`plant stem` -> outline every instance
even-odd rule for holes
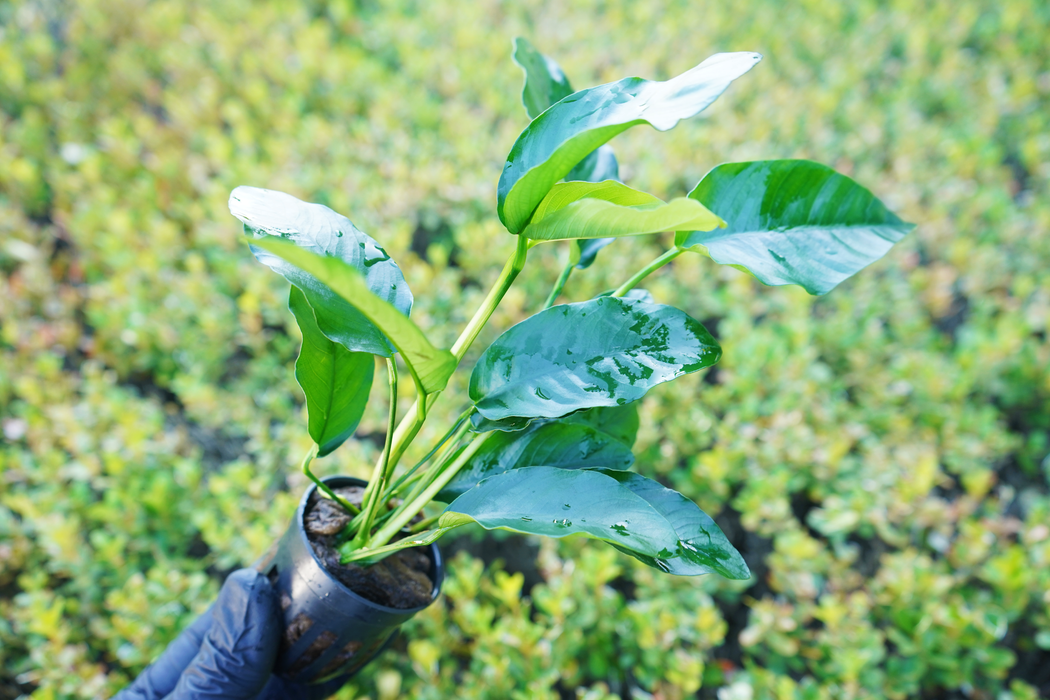
[[[543,310],[550,308],[554,303],[564,287],[576,264],[570,261],[563,269],[561,273],[544,304]]]
[[[687,249],[674,246],[647,265],[618,287],[611,295],[613,297],[622,297],[646,277],[653,272],[666,264],[686,251]]]
[[[449,429],[442,437],[421,460],[398,479],[395,483],[388,487],[386,492],[383,495],[383,500],[388,500],[397,494],[398,490],[404,485],[414,482],[412,478],[424,464],[425,464],[434,456],[463,425],[464,421],[468,419],[475,409],[471,406],[461,414]]]
[[[391,451],[396,419],[398,377],[395,358],[389,357],[387,361],[387,370],[390,393],[388,420],[388,426],[382,458],[378,462],[367,487],[363,502],[363,519],[353,541],[355,546],[360,547],[367,541],[377,506],[381,503],[380,496],[384,490],[386,481],[392,468]]]
[[[460,361],[485,325],[519,273],[523,269],[526,259],[529,241],[526,237],[519,234],[517,238],[517,244],[515,252],[507,262],[497,281],[484,301],[450,350]]]
[[[355,515],[361,511],[344,499],[338,496],[321,480],[312,473],[309,466],[318,453],[318,446],[315,444],[306,455],[303,460],[301,465],[301,469],[305,475],[315,483],[317,487],[331,499],[341,505],[350,515]]]
[[[374,563],[400,550],[432,543],[448,531],[465,524],[470,521],[464,519],[463,521],[455,522],[448,526],[418,533],[393,543],[371,549],[346,552],[341,552],[341,563],[345,564],[354,561],[361,561],[366,565]]]
[[[469,461],[484,443],[490,434],[482,436],[477,436],[467,447],[422,493],[417,496],[404,508],[401,513],[390,520],[376,533],[369,543],[371,548],[385,546],[424,506],[428,504]]]
[[[468,432],[470,425],[469,420],[460,425],[453,436],[447,443],[445,448],[424,474],[418,479],[413,489],[393,513],[390,517],[399,517],[429,484],[430,485],[446,464],[462,437]]]
[[[487,322],[525,264],[530,240],[518,235],[514,254],[509,258],[496,282],[451,349],[457,360],[461,360]],[[436,400],[438,394],[428,395],[423,392],[417,378],[413,375],[417,389],[417,398],[395,429],[387,431],[387,446],[376,465],[373,475],[382,475],[393,469],[404,452],[418,433],[425,420],[430,401]],[[368,531],[374,518],[373,508],[368,507],[363,516],[356,517],[347,525],[346,533],[355,532],[353,543],[358,546],[367,541]],[[367,488],[366,497],[371,496],[374,477]]]
[[[441,512],[424,519],[411,527],[410,531],[414,534],[424,531],[440,518]]]

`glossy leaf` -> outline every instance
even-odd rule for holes
[[[349,219],[322,205],[305,202],[281,192],[242,186],[233,190],[229,199],[230,212],[243,222],[247,234],[255,239],[276,235],[312,253],[340,259],[363,276],[368,290],[407,316],[410,312],[413,300],[409,287],[397,265],[376,241],[355,227]],[[335,294],[317,279],[256,245],[251,245],[251,250],[259,260],[301,289],[315,312],[318,325],[324,334],[347,349],[389,357],[393,349],[381,331],[354,306]]]
[[[402,356],[410,371],[418,377],[425,392],[432,393],[443,389],[457,364],[456,358],[448,351],[435,348],[416,325],[392,305],[371,293],[364,278],[352,267],[336,258],[316,255],[293,244],[274,237],[267,237],[253,241],[255,245],[271,253],[312,276],[335,294],[350,303],[385,335]]]
[[[522,102],[530,119],[534,119],[551,106],[573,92],[569,81],[560,67],[555,61],[538,52],[527,39],[519,37],[514,40],[515,49],[512,57],[515,63],[521,67],[526,75],[522,95]]]
[[[342,345],[327,338],[318,327],[314,313],[302,291],[293,285],[290,290],[289,307],[296,319],[303,336],[302,346],[295,367],[295,377],[305,394],[308,413],[308,429],[311,437],[317,445],[319,458],[329,454],[353,434],[360,421],[367,403],[374,373],[374,354],[347,351]]]
[[[711,232],[682,231],[676,235],[676,244],[704,252],[717,262],[748,271],[766,285],[798,284],[811,294],[825,294],[847,278],[880,258],[914,226],[902,221],[864,187],[824,165],[804,160],[772,160],[719,165],[706,175],[689,195],[726,219],[727,228]]]
[[[552,206],[541,213],[538,208],[537,215],[521,234],[533,240],[585,239],[647,234],[686,229],[694,230],[711,229],[725,225],[722,220],[697,201],[689,198],[676,198],[666,203],[654,198],[655,202],[627,206],[594,196],[586,196],[556,209]],[[555,187],[566,185],[582,185],[591,183],[563,183]],[[619,183],[613,183],[625,189],[631,189]]]
[[[635,444],[640,424],[637,401],[620,406],[603,406],[574,413],[556,420],[565,423],[575,423],[589,426],[609,436],[630,448]]]
[[[485,479],[448,506],[439,523],[460,522],[463,517],[470,518],[486,529],[501,529],[551,537],[579,534],[611,543],[619,549],[664,572],[695,575],[716,571],[731,578],[747,578],[749,574],[745,563],[715,526],[695,517],[701,511],[678,494],[636,474],[605,469],[568,470],[541,466],[513,470]],[[673,496],[692,506],[693,512],[682,506]],[[699,541],[706,547],[702,551],[694,543]],[[661,488],[672,496],[660,494]]]
[[[715,572],[731,579],[744,580],[750,578],[750,572],[746,563],[712,519],[691,501],[676,491],[669,489],[654,481],[635,473],[610,469],[595,469],[614,479],[647,502],[669,522],[677,534],[678,544],[674,556],[657,559],[643,553],[620,548],[651,566],[678,575],[697,575]]]
[[[581,181],[565,182],[554,185],[535,210],[530,226],[526,228],[526,235],[530,229],[558,211],[575,202],[585,199],[592,199],[604,201],[623,206],[633,206],[656,205],[664,203],[657,196],[632,188],[613,179],[597,182],[585,182]]]
[[[654,558],[673,554],[677,546],[677,536],[673,527],[650,504],[614,479],[598,471],[557,469],[553,467],[539,466],[513,470],[485,479],[476,487],[463,494],[446,508],[446,513],[455,513],[469,517],[486,529],[504,529],[556,538],[578,533],[606,541]]]
[[[722,355],[720,347],[701,324],[675,307],[601,296],[589,301],[555,306],[537,314],[507,330],[482,354],[471,376],[469,392],[480,414],[487,419],[558,417],[580,409],[625,404],[640,398],[653,386],[713,364]]]
[[[522,38],[516,38],[514,60],[525,72],[526,79],[522,96],[523,103],[530,118],[534,118],[551,106],[573,92],[569,81],[560,67],[554,60],[537,52],[528,41]],[[619,169],[617,160],[611,147],[603,145],[590,153],[567,174],[565,179],[569,181],[599,182],[605,180],[619,180]],[[585,269],[593,263],[598,252],[614,240],[613,237],[572,241],[574,264],[577,269]]]
[[[626,292],[621,298],[628,300],[633,300],[642,301],[650,303],[656,303],[652,293],[645,289],[636,287]],[[600,293],[597,297],[605,297],[610,296],[617,290],[611,289]]]
[[[479,413],[474,413],[471,417],[471,432],[480,433],[494,431],[511,432],[515,432],[523,430],[530,426],[534,419],[522,417],[510,417],[497,420],[489,420]]]
[[[638,404],[635,402],[622,405],[610,406],[600,406],[595,408],[582,410],[550,420],[565,423],[573,423],[588,426],[606,434],[629,447],[634,445],[639,427]],[[516,432],[546,422],[542,419],[512,417],[495,420],[490,420],[478,413],[474,413],[471,418],[473,432],[478,433],[493,431]]]
[[[525,76],[522,97],[523,104],[530,119],[534,119],[551,106],[574,92],[568,79],[558,64],[551,58],[539,53],[526,39],[520,37],[515,39],[514,61],[523,69]],[[595,182],[610,179],[619,180],[618,164],[611,147],[603,145],[590,153],[569,172],[565,179]]]
[[[635,125],[646,123],[661,131],[669,130],[682,119],[694,116],[713,102],[734,80],[754,66],[762,58],[753,52],[716,54],[692,69],[668,81],[661,82],[630,78],[573,93],[542,113],[523,131],[510,151],[498,184],[497,213],[510,232],[519,233],[527,224],[533,211],[555,183],[562,179],[586,156],[621,132]]]
[[[449,502],[478,484],[481,479],[513,469],[536,466],[547,466],[569,469],[600,466],[615,469],[628,469],[635,460],[629,446],[608,434],[581,422],[567,422],[563,419],[559,422],[534,423],[520,432],[500,432],[489,437],[470,461],[437,496],[437,500]]]

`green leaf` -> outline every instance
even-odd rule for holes
[[[604,201],[623,206],[633,206],[656,205],[664,203],[657,196],[632,188],[613,179],[597,182],[574,181],[555,184],[537,207],[533,215],[532,224],[524,230],[528,233],[531,226],[538,224],[549,216],[571,204],[583,199],[592,199]]]
[[[575,423],[589,426],[615,439],[630,448],[635,444],[640,424],[637,401],[626,405],[610,406],[603,406],[574,413],[557,420],[563,423]]]
[[[523,87],[522,100],[529,118],[534,119],[551,106],[573,92],[570,83],[559,65],[553,60],[536,51],[529,41],[521,37],[514,39],[515,50],[512,57],[515,63],[521,67],[525,74],[525,83]]]
[[[628,300],[636,300],[651,303],[655,303],[655,300],[651,292],[643,288],[636,287],[623,294],[622,298]],[[597,297],[605,297],[610,296],[617,290],[611,289],[600,293]]]
[[[527,40],[519,37],[515,41],[514,61],[524,70],[526,79],[523,90],[522,99],[529,117],[533,119],[548,108],[573,92],[570,83],[560,67],[554,60],[537,52]],[[605,180],[619,180],[619,169],[617,160],[611,147],[604,144],[590,153],[566,175],[566,180],[573,181],[599,182]],[[577,269],[585,269],[593,263],[598,252],[614,240],[613,238],[599,238],[582,241],[576,240],[572,242]]]
[[[349,219],[322,205],[304,202],[283,192],[241,186],[232,191],[229,201],[230,212],[243,222],[246,234],[256,239],[277,236],[313,253],[339,259],[364,276],[368,290],[407,316],[410,312],[413,300],[409,287],[397,265],[376,241],[355,227]],[[349,350],[377,354],[389,358],[393,349],[381,331],[354,306],[336,295],[314,277],[254,244],[250,248],[259,260],[300,288],[315,311],[318,325],[323,333]]]
[[[533,422],[533,418],[512,417],[496,420],[490,420],[486,418],[479,413],[473,413],[470,419],[472,426],[471,428],[472,432],[479,433],[494,431],[511,432],[515,432],[526,429]]]
[[[720,347],[701,324],[674,307],[610,297],[601,297],[589,301],[555,306],[537,314],[505,331],[481,356],[471,375],[469,394],[482,416],[490,421],[511,418],[559,417],[578,409],[626,404],[641,397],[653,386],[713,364],[722,356]]]
[[[709,172],[689,195],[725,219],[728,227],[713,232],[679,231],[675,244],[707,253],[714,261],[748,271],[766,285],[798,284],[811,294],[823,294],[882,256],[914,226],[900,220],[864,187],[826,166],[806,160],[772,160],[719,165]]]
[[[490,436],[469,462],[437,496],[437,500],[449,502],[478,484],[481,479],[513,469],[536,466],[547,466],[569,469],[600,466],[615,469],[628,469],[635,460],[629,446],[609,435],[583,423],[553,422],[535,422],[524,430],[517,432],[500,432]]]
[[[567,182],[555,185],[537,208],[532,221],[521,234],[533,240],[591,239],[657,233],[664,231],[688,229],[710,229],[725,225],[723,221],[696,200],[684,197],[665,203],[653,196],[614,181],[605,181],[600,183]]]
[[[671,524],[643,499],[614,479],[598,471],[557,469],[553,467],[538,466],[513,470],[485,479],[476,487],[465,493],[448,506],[444,512],[468,516],[486,529],[502,529],[551,537],[562,537],[573,534],[582,534],[655,557],[672,556],[677,545],[677,536]]]
[[[750,578],[750,572],[746,563],[712,519],[691,501],[679,493],[636,473],[600,468],[594,470],[611,477],[646,501],[672,525],[679,540],[676,555],[658,561],[642,553],[623,549],[628,553],[649,565],[677,575],[697,575],[715,572],[731,579],[744,580]]]
[[[599,182],[607,180],[614,180],[619,181],[619,169],[617,160],[611,147],[604,145],[594,151],[572,169],[565,179],[571,181]],[[585,269],[592,265],[599,251],[614,241],[612,237],[588,239],[574,239],[570,244],[573,248],[576,269]]]
[[[289,307],[296,319],[303,336],[302,346],[295,367],[295,377],[306,395],[309,434],[318,446],[318,458],[329,454],[351,436],[361,420],[368,399],[374,372],[374,356],[369,353],[350,352],[341,345],[328,339],[318,327],[314,312],[302,291],[293,285],[290,290]]]
[[[610,406],[601,406],[589,409],[585,409],[554,419],[559,422],[586,425],[606,434],[630,448],[634,445],[639,427],[638,404],[635,402],[622,405]],[[473,432],[478,433],[493,431],[514,432],[525,430],[531,426],[549,422],[532,418],[512,417],[496,420],[487,419],[479,413],[474,413],[471,418]]]
[[[575,181],[598,182],[605,180],[619,180],[619,166],[613,150],[609,145],[604,145],[593,151],[575,166],[564,178],[568,181]]]
[[[579,534],[611,543],[619,549],[663,571],[693,575],[716,571],[737,579],[747,571],[746,565],[730,545],[727,560],[717,558],[723,554],[712,546],[704,554],[719,566],[707,566],[684,558],[695,554],[693,541],[681,541],[676,524],[693,537],[701,538],[705,533],[691,524],[682,507],[667,507],[669,499],[654,498],[652,503],[636,491],[651,497],[652,488],[640,488],[637,479],[647,482],[643,477],[625,472],[626,484],[611,476],[616,470],[570,470],[541,466],[516,469],[485,479],[451,503],[442,518],[457,522],[465,515],[487,529],[502,529],[551,537]]]
[[[312,276],[334,293],[351,304],[383,333],[402,356],[410,371],[419,381],[426,393],[433,393],[443,389],[458,363],[450,351],[435,348],[416,325],[393,306],[370,291],[364,277],[355,269],[337,258],[316,255],[296,245],[274,237],[267,237],[253,241],[255,245],[275,255]]]
[[[542,113],[523,131],[510,151],[498,184],[497,211],[500,219],[511,233],[519,233],[529,221],[533,211],[555,183],[562,179],[586,156],[621,132],[635,125],[647,123],[662,132],[672,128],[682,119],[694,116],[713,102],[733,80],[748,71],[761,59],[760,54],[741,52],[714,55],[692,69],[668,81],[660,82],[630,78],[573,93]]]
[[[607,145],[603,145],[580,162],[565,178],[570,181],[601,182],[607,180],[619,181],[619,170],[617,161],[611,147]],[[599,251],[614,241],[613,237],[586,239],[574,239],[570,243],[575,261],[575,268],[581,270],[590,267],[594,262]]]

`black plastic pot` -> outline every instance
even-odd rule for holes
[[[275,668],[275,673],[298,682],[322,682],[339,675],[355,673],[380,653],[395,637],[401,625],[427,606],[409,609],[390,608],[363,598],[338,581],[324,568],[308,540],[303,524],[307,505],[316,488],[312,486],[304,495],[289,527],[279,542],[255,566],[273,582],[283,610],[285,634]],[[439,595],[445,568],[437,544],[430,544],[431,569],[428,573],[434,585],[431,602]],[[350,486],[365,486],[366,482],[350,477],[330,477],[323,480],[332,489]]]

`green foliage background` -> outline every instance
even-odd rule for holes
[[[638,128],[615,140],[627,183],[667,198],[684,194],[711,166],[726,160],[804,157],[826,162],[863,183],[919,228],[883,260],[822,299],[793,288],[764,288],[744,274],[689,255],[647,282],[653,294],[708,323],[726,352],[718,368],[660,387],[645,398],[637,470],[671,484],[715,515],[756,572],[751,582],[665,577],[606,547],[574,541],[457,542],[458,550],[519,552],[506,568],[462,552],[451,561],[443,599],[407,626],[408,640],[361,675],[342,697],[583,698],[1031,698],[1050,693],[1050,340],[1050,5],[1034,0],[779,2],[775,0],[534,3],[316,0],[0,0],[0,698],[105,698],[141,670],[214,595],[224,573],[255,558],[284,529],[305,483],[294,467],[309,445],[302,399],[291,374],[299,333],[286,307],[287,284],[251,259],[225,202],[239,183],[279,189],[342,211],[395,255],[417,296],[414,318],[440,343],[450,344],[514,245],[495,217],[495,186],[505,154],[527,120],[519,102],[521,75],[509,58],[512,36],[527,35],[581,87],[630,75],[666,79],[719,50],[756,50],[767,57],[707,112],[666,134]],[[539,307],[561,265],[562,248],[540,246],[477,347]],[[568,298],[582,299],[616,285],[659,250],[656,239],[620,240],[569,283]],[[317,465],[320,472],[365,475],[385,428],[381,385],[354,440]],[[446,398],[437,410],[451,417],[462,407]]]

